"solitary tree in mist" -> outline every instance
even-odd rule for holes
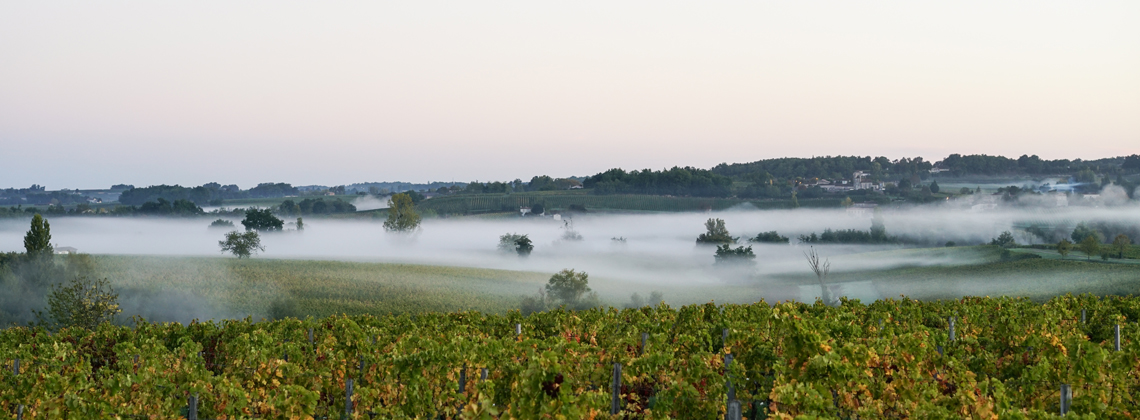
[[[1100,250],[1100,243],[1094,235],[1089,235],[1084,238],[1078,245],[1078,249],[1082,252],[1086,254],[1086,259],[1089,260],[1094,255],[1099,254]]]
[[[820,261],[818,253],[812,247],[804,254],[807,260],[811,269],[817,278],[821,287],[822,299],[826,305],[833,305],[834,301],[828,288],[825,282],[827,276],[830,270],[830,265],[829,260]]]
[[[732,248],[730,244],[718,245],[714,256],[715,264],[720,265],[743,265],[752,264],[756,257],[753,251],[752,246]]]
[[[930,192],[933,193],[937,193],[940,191],[940,187],[938,185],[936,181],[932,181],[932,182],[929,187]]]
[[[249,258],[252,254],[265,249],[261,244],[259,234],[255,231],[240,232],[233,231],[225,234],[225,240],[218,242],[222,252],[230,252],[239,258]]]
[[[1111,246],[1114,251],[1116,251],[1118,259],[1122,259],[1125,251],[1132,242],[1129,237],[1123,234],[1118,234],[1114,239]]]
[[[698,236],[696,240],[697,244],[730,244],[736,242],[736,238],[732,237],[726,227],[724,220],[717,218],[710,218],[705,223],[707,232]]]
[[[56,329],[68,327],[77,327],[90,330],[94,329],[104,322],[112,321],[115,316],[122,312],[118,302],[118,294],[114,292],[107,279],[93,279],[76,276],[66,285],[61,284],[52,286],[51,291],[48,296],[48,311],[46,315],[41,312],[36,312],[36,316],[39,323],[52,329]]]
[[[583,296],[592,291],[588,286],[588,274],[584,272],[577,272],[571,269],[564,269],[550,278],[545,288],[546,294],[555,299],[565,304],[573,306],[579,303]]]
[[[413,201],[409,195],[404,193],[400,193],[392,196],[389,200],[388,218],[383,225],[385,229],[390,232],[412,232],[418,229],[421,221],[421,216],[415,211]]]
[[[1004,231],[997,237],[991,240],[991,245],[996,245],[1005,248],[1016,246],[1016,242],[1011,232],[1009,231]]]
[[[1062,239],[1057,243],[1056,248],[1057,252],[1061,255],[1063,259],[1067,256],[1074,247],[1073,243],[1066,239]]]
[[[303,231],[304,229],[304,225],[303,221],[301,217],[298,217],[296,221],[296,227],[297,231]]]
[[[870,234],[873,241],[877,242],[881,242],[887,239],[885,224],[881,211],[878,207],[875,207],[873,211],[872,224],[870,230]]]
[[[24,238],[24,244],[26,251],[26,255],[29,260],[36,259],[40,259],[51,256],[55,253],[51,244],[50,224],[38,213],[33,216],[30,228]]]

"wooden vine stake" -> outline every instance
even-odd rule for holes
[[[610,414],[616,415],[620,412],[621,406],[621,398],[620,394],[621,388],[621,363],[614,363],[612,378],[612,393]]]
[[[1062,384],[1060,390],[1060,413],[1062,416],[1067,414],[1070,410],[1072,399],[1072,390],[1070,384]]]

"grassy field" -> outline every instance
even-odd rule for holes
[[[185,306],[190,302],[208,307],[196,312],[229,318],[248,316],[271,318],[308,315],[412,313],[474,310],[489,313],[503,313],[518,308],[520,297],[534,294],[549,278],[551,273],[385,263],[272,259],[240,260],[216,257],[103,256],[94,256],[97,277],[106,277],[126,296],[144,296],[132,307]],[[1140,264],[1049,258],[1003,260],[998,247],[973,247],[906,249],[848,255],[846,261],[900,261],[887,269],[838,271],[830,275],[827,283],[840,286],[852,296],[909,297],[926,300],[958,298],[962,296],[1022,296],[1040,300],[1067,293],[1093,293],[1099,295],[1140,294]],[[668,303],[675,305],[707,302],[732,303],[805,299],[803,289],[819,284],[812,275],[783,275],[749,282],[737,280],[722,284],[648,285],[603,278],[591,278],[590,286],[601,294],[606,305],[623,306],[634,291],[644,296],[655,290],[663,292]],[[941,265],[919,265],[923,261],[941,261]],[[1037,251],[1015,249],[1014,256]],[[836,269],[849,263],[837,258]]]
[[[356,314],[413,313],[418,312],[476,310],[498,314],[517,307],[520,290],[533,290],[549,278],[549,274],[469,268],[333,261],[209,258],[205,257],[95,256],[97,276],[109,278],[115,287],[122,290],[139,290],[190,295],[215,305],[215,310],[242,316],[246,314],[271,317],[306,315],[322,316],[339,313]]]
[[[1038,250],[1026,249],[1012,249],[1013,259],[1001,259],[1001,249],[993,246],[913,249],[859,254],[860,258],[869,260],[877,258],[907,258],[919,261],[925,258],[942,258],[961,260],[961,264],[926,266],[912,265],[883,270],[849,271],[832,274],[828,280],[833,283],[870,283],[877,294],[883,297],[897,297],[901,295],[924,300],[953,299],[963,296],[1017,296],[1042,301],[1057,295],[1088,293],[1099,295],[1127,295],[1140,294],[1140,265],[1128,260],[1086,261],[1083,256],[1079,258],[1017,258],[1021,255],[1042,253]],[[787,285],[818,284],[814,276],[787,276],[780,279]]]

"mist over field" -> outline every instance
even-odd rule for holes
[[[578,214],[561,221],[548,218],[527,217],[426,219],[418,233],[407,235],[386,233],[378,221],[311,218],[305,222],[306,230],[262,234],[266,251],[254,258],[318,259],[393,262],[547,272],[568,268],[587,271],[593,276],[648,284],[724,283],[724,275],[713,270],[713,247],[695,245],[695,237],[704,231],[703,222],[712,217],[724,219],[730,232],[745,246],[748,238],[772,230],[791,238],[791,244],[751,244],[757,256],[755,273],[761,277],[807,272],[802,253],[808,246],[796,243],[798,236],[828,229],[869,229],[871,212],[857,213],[836,209],[755,210],[746,205],[725,211],[701,213],[633,214]],[[883,210],[887,233],[915,245],[939,246],[950,240],[959,245],[985,244],[1005,230],[1015,231],[1019,244],[1042,241],[1018,228],[1033,222],[1063,233],[1082,221],[1101,221],[1140,226],[1140,208],[1134,205],[1103,208],[1076,207],[1004,209],[977,211],[956,202],[944,205]],[[54,244],[75,247],[82,253],[181,256],[221,256],[217,245],[225,230],[207,229],[208,219],[59,217],[51,220]],[[816,245],[822,255],[832,259],[833,272],[880,269],[906,265],[967,264],[977,262],[946,257],[898,258],[843,258],[848,254],[904,247],[908,245]],[[528,234],[536,246],[529,259],[499,252],[496,248],[499,236],[506,233]],[[27,225],[23,219],[0,220],[0,251],[19,251]],[[580,242],[562,239],[569,228],[581,235]]]

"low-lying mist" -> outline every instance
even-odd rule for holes
[[[573,214],[560,221],[549,217],[449,218],[425,219],[419,232],[410,235],[386,233],[379,221],[308,218],[303,232],[289,231],[261,235],[266,250],[254,258],[318,259],[393,262],[547,272],[570,268],[588,272],[594,282],[617,282],[647,291],[656,286],[711,286],[727,284],[760,284],[787,276],[810,275],[803,253],[808,247],[798,243],[797,236],[830,229],[870,229],[872,213],[832,209],[761,210],[744,206],[726,211],[699,213],[634,214]],[[830,259],[833,273],[911,266],[944,266],[978,263],[980,258],[967,253],[921,254],[867,253],[906,247],[940,246],[951,240],[958,245],[985,244],[1005,230],[1016,231],[1019,243],[1042,241],[1020,228],[1029,223],[1052,226],[1062,232],[1079,222],[1093,220],[1140,226],[1140,206],[1112,207],[1005,208],[974,212],[967,207],[951,204],[881,210],[888,235],[905,239],[906,245],[814,245],[823,257]],[[53,244],[78,248],[81,253],[186,256],[221,256],[218,244],[226,230],[208,229],[208,219],[58,217],[51,219]],[[756,255],[756,266],[745,276],[725,276],[725,270],[714,269],[714,248],[694,244],[708,218],[723,218],[731,234],[748,246],[747,237],[773,230],[792,239],[790,244],[751,244]],[[27,226],[24,220],[0,220],[0,251],[20,251]],[[508,233],[528,234],[536,247],[527,259],[497,251],[499,236]],[[569,229],[581,236],[580,240],[563,239]],[[519,290],[520,296],[534,291]]]

